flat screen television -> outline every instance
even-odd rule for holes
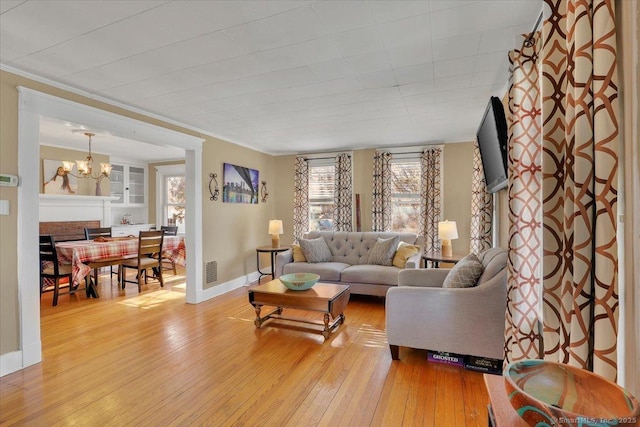
[[[479,127],[476,134],[483,166],[486,185],[488,193],[494,193],[507,187],[508,182],[507,167],[507,125],[503,105],[499,98],[495,97],[491,97]]]

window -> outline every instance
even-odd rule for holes
[[[333,224],[334,195],[335,177],[335,168],[333,159],[324,160],[309,160],[309,231],[328,230],[333,230]]]
[[[160,165],[155,167],[156,173],[156,217],[155,221],[158,229],[163,225],[174,226],[178,226],[178,232],[182,234],[186,232],[185,226],[186,208],[186,187],[185,164],[174,164],[172,165]]]
[[[395,232],[408,232],[417,233],[419,228],[420,208],[421,174],[421,165],[419,159],[416,158],[412,159],[392,159],[391,164],[391,230]]]
[[[185,176],[170,176],[165,176],[165,200],[164,209],[166,221],[166,225],[173,226],[178,226],[178,233],[185,233],[185,214],[186,206],[185,191],[186,181]]]

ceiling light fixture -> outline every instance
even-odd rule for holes
[[[72,173],[74,162],[70,161],[63,161],[63,168],[65,173],[80,178],[91,178],[96,180],[96,195],[100,196],[101,194],[100,183],[103,178],[109,178],[112,169],[112,165],[108,163],[100,163],[100,173],[96,176],[92,175],[94,161],[92,155],[91,146],[92,138],[96,134],[83,129],[73,129],[72,133],[81,133],[85,135],[89,138],[89,151],[87,157],[83,160],[76,160],[76,162],[79,176]]]

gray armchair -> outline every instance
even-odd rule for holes
[[[499,359],[503,359],[507,282],[507,252],[500,248],[494,248],[481,253],[479,258],[483,266],[483,271],[475,287],[463,288],[442,288],[442,284],[450,269],[416,269],[404,270],[399,273],[399,286],[388,290],[386,298],[386,329],[388,341],[393,359],[398,360],[400,346]]]

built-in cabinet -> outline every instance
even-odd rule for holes
[[[111,196],[119,198],[113,201],[113,205],[120,206],[144,206],[146,203],[146,167],[144,166],[121,164],[113,163],[110,178],[110,186]]]
[[[112,236],[115,237],[130,236],[128,235],[138,236],[140,231],[147,231],[156,226],[153,224],[130,224],[128,225],[116,225],[112,226]]]

